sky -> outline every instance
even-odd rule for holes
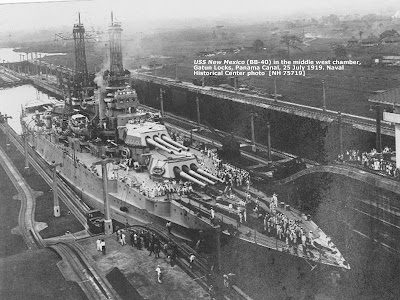
[[[396,0],[291,0],[175,0],[60,0],[39,0],[35,1],[21,0],[0,0],[0,31],[39,29],[52,27],[69,26],[77,21],[78,12],[80,12],[82,21],[86,27],[100,28],[105,29],[110,20],[110,12],[113,11],[116,19],[126,24],[133,24],[141,30],[163,23],[170,23],[174,20],[190,22],[201,24],[201,19],[210,20],[225,19],[240,20],[253,19],[257,21],[283,19],[288,17],[315,16],[334,14],[354,14],[381,13],[390,11],[394,14],[400,7],[400,1]]]

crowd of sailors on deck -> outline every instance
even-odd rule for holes
[[[286,249],[289,250],[291,246],[296,253],[297,251],[297,246],[302,245],[303,252],[306,252],[307,247],[314,247],[314,236],[312,231],[307,232],[303,229],[302,225],[299,220],[295,220],[289,219],[284,213],[276,212],[266,213],[263,219],[263,226],[264,232],[268,235],[275,235],[277,239],[284,241],[286,245]]]
[[[302,220],[295,220],[288,218],[288,216],[277,210],[278,206],[278,198],[276,193],[274,193],[269,203],[269,211],[262,210],[259,198],[252,198],[250,193],[246,191],[245,199],[240,201],[236,208],[236,210],[232,204],[229,205],[229,211],[234,214],[237,209],[237,226],[246,225],[251,225],[248,214],[249,207],[251,203],[257,226],[262,225],[263,233],[269,236],[273,236],[278,240],[285,242],[287,252],[292,248],[295,254],[298,254],[298,248],[300,247],[305,255],[307,254],[307,249],[315,248],[314,239],[314,235],[312,231],[308,231],[303,228]],[[211,208],[210,213],[211,220],[215,218],[215,213],[214,208]]]
[[[205,164],[201,164],[205,169],[208,172],[221,179],[231,187],[235,186],[237,187],[245,185],[249,188],[250,182],[250,177],[249,172],[245,170],[232,165],[228,163],[222,163],[222,160],[218,156],[216,149],[210,149],[205,146],[201,151],[206,154],[209,159],[211,159],[216,171],[213,171],[203,166]]]
[[[181,180],[177,181],[174,179],[170,180],[166,180],[162,183],[157,183],[155,187],[151,188],[147,187],[144,181],[142,183],[139,188],[139,192],[151,198],[169,195],[176,194],[180,196],[189,194],[193,191],[193,187],[191,182],[184,182]]]
[[[222,164],[222,166],[218,171],[218,177],[223,179],[227,187],[225,191],[227,191],[229,188],[245,186],[245,188],[249,189],[251,184],[250,179],[250,175],[248,171],[242,169],[226,163],[227,164]]]
[[[389,176],[400,179],[400,169],[396,168],[396,164],[394,161],[390,160],[390,156],[392,156],[392,152],[390,148],[386,146],[380,154],[377,150],[373,149],[369,152],[362,152],[358,150],[347,150],[344,155],[338,155],[339,161],[346,161],[346,162],[359,164],[367,168],[375,171],[384,173]]]

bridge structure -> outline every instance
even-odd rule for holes
[[[8,87],[17,85],[22,84],[26,84],[30,83],[49,92],[55,95],[62,97],[64,96],[63,89],[60,85],[61,85],[58,78],[50,73],[50,71],[46,72],[46,75],[42,75],[34,73],[29,73],[21,72],[21,68],[10,67],[11,68],[0,68],[0,78],[4,78],[7,81],[5,85],[0,87]],[[53,69],[56,70],[56,68]]]
[[[22,56],[27,58],[18,62],[13,62],[11,63],[3,61],[1,65],[1,70],[7,69],[11,70],[20,74],[27,76],[40,75],[48,77],[49,75],[53,75],[57,77],[61,75],[64,77],[68,78],[75,75],[76,71],[70,68],[63,66],[53,64],[45,61],[41,59],[41,54],[39,54],[39,59],[37,53],[31,53],[25,53],[27,54]]]
[[[14,75],[10,70],[4,67],[0,67],[0,88],[5,88],[23,84],[27,83],[28,82],[24,79]]]

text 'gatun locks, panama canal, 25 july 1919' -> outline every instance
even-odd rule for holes
[[[258,59],[236,60],[197,59],[193,64],[194,76],[306,76],[308,72],[317,71],[343,71],[348,66],[357,66],[361,64],[358,60],[340,60],[336,59],[320,60],[303,59],[299,60],[275,59]]]

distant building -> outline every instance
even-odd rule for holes
[[[245,46],[244,45],[243,50],[248,51],[253,51],[254,49],[252,46],[248,47],[250,46]]]
[[[150,64],[141,66],[141,69],[146,70],[150,70],[161,69],[163,68],[163,64],[157,63],[152,63]]]
[[[370,47],[375,46],[380,44],[380,40],[377,36],[371,35],[370,36],[366,38],[361,40],[361,45],[365,47]]]
[[[375,63],[384,65],[389,66],[400,66],[400,56],[382,56],[378,57],[375,57],[373,58]]]
[[[391,36],[389,37],[383,38],[382,40],[382,44],[399,44],[400,42],[400,36]]]
[[[352,35],[351,39],[348,40],[348,46],[350,46],[358,44],[358,40],[353,36]]]
[[[234,51],[234,49],[232,48],[225,48],[223,49],[220,50],[227,53],[233,53]]]
[[[202,57],[207,57],[214,56],[217,54],[213,51],[201,51],[197,53],[197,56]]]

